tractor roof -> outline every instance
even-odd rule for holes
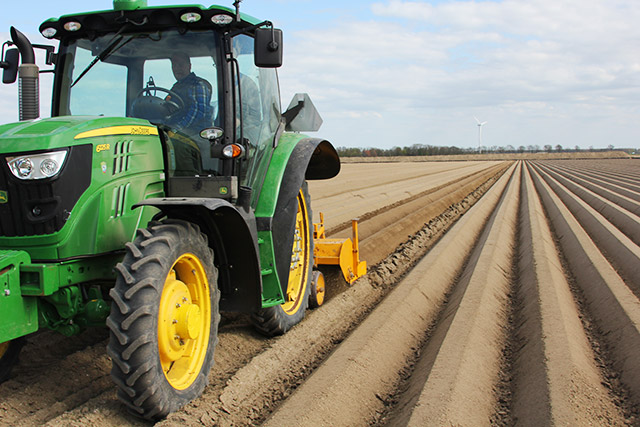
[[[240,28],[258,24],[262,21],[241,12],[241,21],[236,23],[235,11],[229,7],[215,5],[208,7],[200,5],[186,5],[147,7],[145,0],[114,0],[114,9],[64,15],[59,18],[51,18],[40,24],[40,31],[46,38],[55,39],[85,37],[91,38],[95,36],[118,31],[128,22],[131,26],[131,30],[142,31],[155,31],[170,28],[199,29],[222,28]],[[228,17],[225,24],[214,24],[211,20],[222,15]]]

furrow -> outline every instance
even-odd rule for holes
[[[375,264],[384,258],[388,253],[384,245],[380,245],[381,240],[393,246],[397,246],[415,233],[434,217],[459,201],[476,188],[496,175],[501,175],[507,169],[506,165],[501,167],[497,166],[457,182],[451,182],[446,187],[426,196],[393,209],[382,210],[376,217],[362,223],[359,228],[361,239],[360,248],[363,259],[367,260],[370,264]],[[350,232],[338,233],[337,237],[350,237]]]
[[[402,163],[378,163],[379,172],[376,179],[371,179],[371,166],[363,163],[352,163],[347,165],[333,181],[339,181],[347,186],[331,185],[333,180],[309,185],[314,192],[314,202],[323,203],[322,201],[331,198],[344,199],[344,190],[360,192],[372,188],[378,188],[384,185],[394,185],[398,187],[406,186],[407,182],[414,180],[423,182],[429,181],[441,174],[458,173],[468,168],[474,169],[482,162],[453,162],[446,164],[431,164],[426,169],[423,164],[416,163],[412,164]]]
[[[640,244],[640,217],[636,212],[632,212],[618,205],[609,198],[606,198],[584,187],[574,180],[569,179],[550,168],[546,165],[536,165],[539,167],[557,182],[577,196],[592,208],[604,217],[637,245]],[[634,208],[640,213],[640,202]]]
[[[385,177],[385,164],[380,164],[379,178],[369,176],[368,180],[371,185],[363,189],[352,189],[352,184],[346,179],[342,177],[336,178],[334,184],[342,189],[341,194],[325,198],[316,198],[316,192],[317,183],[311,182],[310,191],[313,201],[314,221],[318,221],[318,213],[323,212],[327,215],[325,219],[327,230],[348,222],[353,218],[372,211],[372,207],[379,208],[392,205],[424,192],[428,188],[438,187],[459,179],[470,174],[484,170],[498,163],[496,162],[480,162],[472,165],[465,165],[457,169],[447,170],[428,177],[409,178],[402,181],[386,182]]]
[[[461,219],[373,312],[275,413],[265,424],[269,426],[304,425],[358,425],[384,410],[384,397],[392,393],[397,385],[399,376],[425,337],[426,332],[438,316],[447,294],[482,230],[483,226],[499,202],[513,170],[513,166],[472,209]]]
[[[522,304],[516,316],[517,334],[522,344],[515,355],[512,418],[522,425],[587,425],[591,423],[621,425],[625,420],[603,385],[603,378],[596,365],[594,356],[581,323],[579,311],[572,295],[559,258],[539,200],[535,191],[529,171],[525,167],[520,210],[521,220],[518,269],[518,299]]]
[[[596,243],[608,260],[619,273],[626,283],[636,295],[640,297],[640,247],[636,244],[626,235],[612,224],[609,219],[581,199],[547,173],[534,166],[538,170],[537,174],[548,184],[564,205],[568,208],[591,238]],[[633,222],[628,222],[628,226],[633,228]]]
[[[588,177],[592,180],[601,183],[609,188],[627,195],[635,200],[640,200],[640,185],[638,185],[638,179],[630,176],[626,176],[622,177],[618,174],[612,174],[609,169],[610,168],[597,170],[595,166],[601,162],[591,162],[587,165],[583,165],[580,167],[567,168],[579,172]],[[615,165],[619,166],[619,162]]]
[[[454,290],[451,300],[444,313],[444,322],[438,326],[435,334],[444,333],[444,339],[430,341],[423,350],[422,358],[433,359],[424,386],[408,421],[408,426],[440,425],[487,424],[493,416],[498,402],[494,390],[498,383],[501,366],[501,349],[505,345],[512,263],[516,228],[520,174],[519,164],[507,188],[474,248],[471,258]]]
[[[554,163],[539,163],[552,169],[566,178],[590,190],[609,201],[637,215],[640,215],[640,195],[636,198],[627,197],[619,191],[615,191],[616,189],[610,185],[604,185],[597,183],[594,179],[590,179],[582,174],[569,171],[560,164]]]
[[[532,173],[534,183],[550,222],[552,229],[561,249],[569,271],[575,281],[576,286],[584,294],[585,308],[596,323],[613,360],[613,369],[619,373],[621,381],[630,393],[631,405],[640,405],[640,367],[637,362],[637,355],[640,351],[640,306],[638,300],[580,223],[550,186],[537,173]]]

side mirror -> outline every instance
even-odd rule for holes
[[[258,28],[255,33],[254,52],[254,62],[257,67],[268,68],[276,68],[282,66],[283,50],[282,44],[283,38],[282,32],[280,29],[270,28]]]
[[[19,57],[19,52],[17,48],[13,48],[6,51],[4,60],[0,64],[1,68],[3,68],[3,84],[10,84],[15,82],[17,78],[18,67]]]

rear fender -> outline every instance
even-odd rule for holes
[[[304,138],[296,140],[290,137],[281,139],[275,151],[267,173],[267,178],[261,191],[256,211],[257,229],[262,240],[271,240],[271,245],[264,245],[273,253],[260,255],[264,266],[266,258],[273,258],[277,276],[265,277],[263,281],[265,292],[269,294],[267,286],[279,286],[284,295],[288,279],[295,225],[295,215],[297,211],[297,195],[305,180],[328,179],[337,175],[340,170],[340,161],[337,152],[329,141],[315,138]]]
[[[161,210],[162,214],[170,218],[186,220],[199,225],[202,232],[208,236],[210,246],[215,252],[215,263],[219,270],[218,285],[221,292],[220,307],[222,311],[235,311],[252,312],[261,308],[262,286],[257,244],[257,234],[253,215],[240,210],[225,200],[210,198],[177,198],[156,198],[148,199],[134,206],[153,206]]]

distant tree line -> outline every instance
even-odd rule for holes
[[[478,153],[478,148],[461,148],[453,146],[438,146],[419,144],[402,147],[394,147],[389,149],[373,148],[343,147],[337,147],[338,154],[343,157],[380,157],[413,156],[452,155]],[[480,151],[483,153],[519,153],[556,152],[605,151],[614,150],[614,146],[610,145],[605,149],[597,149],[590,147],[587,149],[582,149],[577,145],[573,148],[565,148],[559,144],[554,146],[550,145],[543,145],[542,147],[538,145],[522,145],[517,147],[510,145],[503,147],[499,146],[481,147]]]
[[[472,149],[464,149],[456,147],[436,146],[419,144],[415,144],[407,147],[394,147],[390,149],[372,148],[342,147],[337,147],[338,155],[345,157],[380,157],[403,156],[417,156],[444,155],[463,154],[475,151]]]

